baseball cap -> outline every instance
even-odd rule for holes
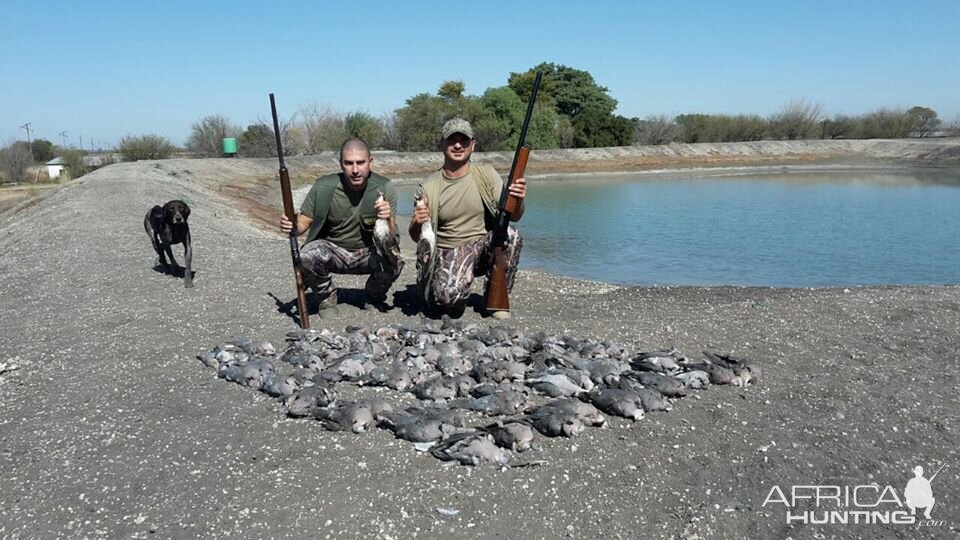
[[[464,119],[458,117],[449,120],[443,125],[442,134],[442,138],[446,139],[455,133],[461,133],[472,139],[474,138],[473,130],[469,122]]]

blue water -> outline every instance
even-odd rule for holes
[[[531,181],[526,213],[518,225],[525,239],[520,266],[578,278],[633,285],[736,285],[806,287],[882,284],[960,284],[960,173],[861,172],[787,173],[701,178],[693,177],[652,178],[635,175],[585,177],[581,176],[541,182]],[[402,187],[400,213],[410,213],[413,187]]]

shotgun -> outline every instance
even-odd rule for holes
[[[510,312],[508,284],[506,275],[508,264],[506,249],[508,237],[508,226],[513,214],[519,209],[520,201],[509,193],[509,188],[516,178],[523,177],[529,156],[530,148],[524,143],[541,81],[542,73],[537,72],[531,95],[528,104],[520,135],[508,178],[502,190],[498,206],[497,222],[493,230],[491,243],[493,247],[492,266],[485,296],[487,312]]]
[[[279,173],[285,217],[294,225],[289,235],[290,247],[297,291],[297,302],[298,314],[301,328],[309,330],[309,318],[305,291],[301,267],[299,244],[297,236],[297,214],[294,208],[289,177],[284,161],[280,130],[275,102],[274,93],[269,94],[279,162]]]

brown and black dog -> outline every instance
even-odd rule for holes
[[[185,288],[193,287],[193,274],[191,269],[192,251],[191,236],[187,220],[191,211],[186,203],[180,200],[172,200],[161,206],[155,206],[145,215],[144,226],[162,265],[167,273],[184,277]],[[176,244],[184,244],[185,267],[181,269],[175,260],[170,247]],[[169,257],[169,265],[166,258]]]

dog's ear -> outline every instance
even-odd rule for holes
[[[189,207],[189,206],[184,203],[181,210],[181,213],[185,221],[189,216],[191,211]]]

